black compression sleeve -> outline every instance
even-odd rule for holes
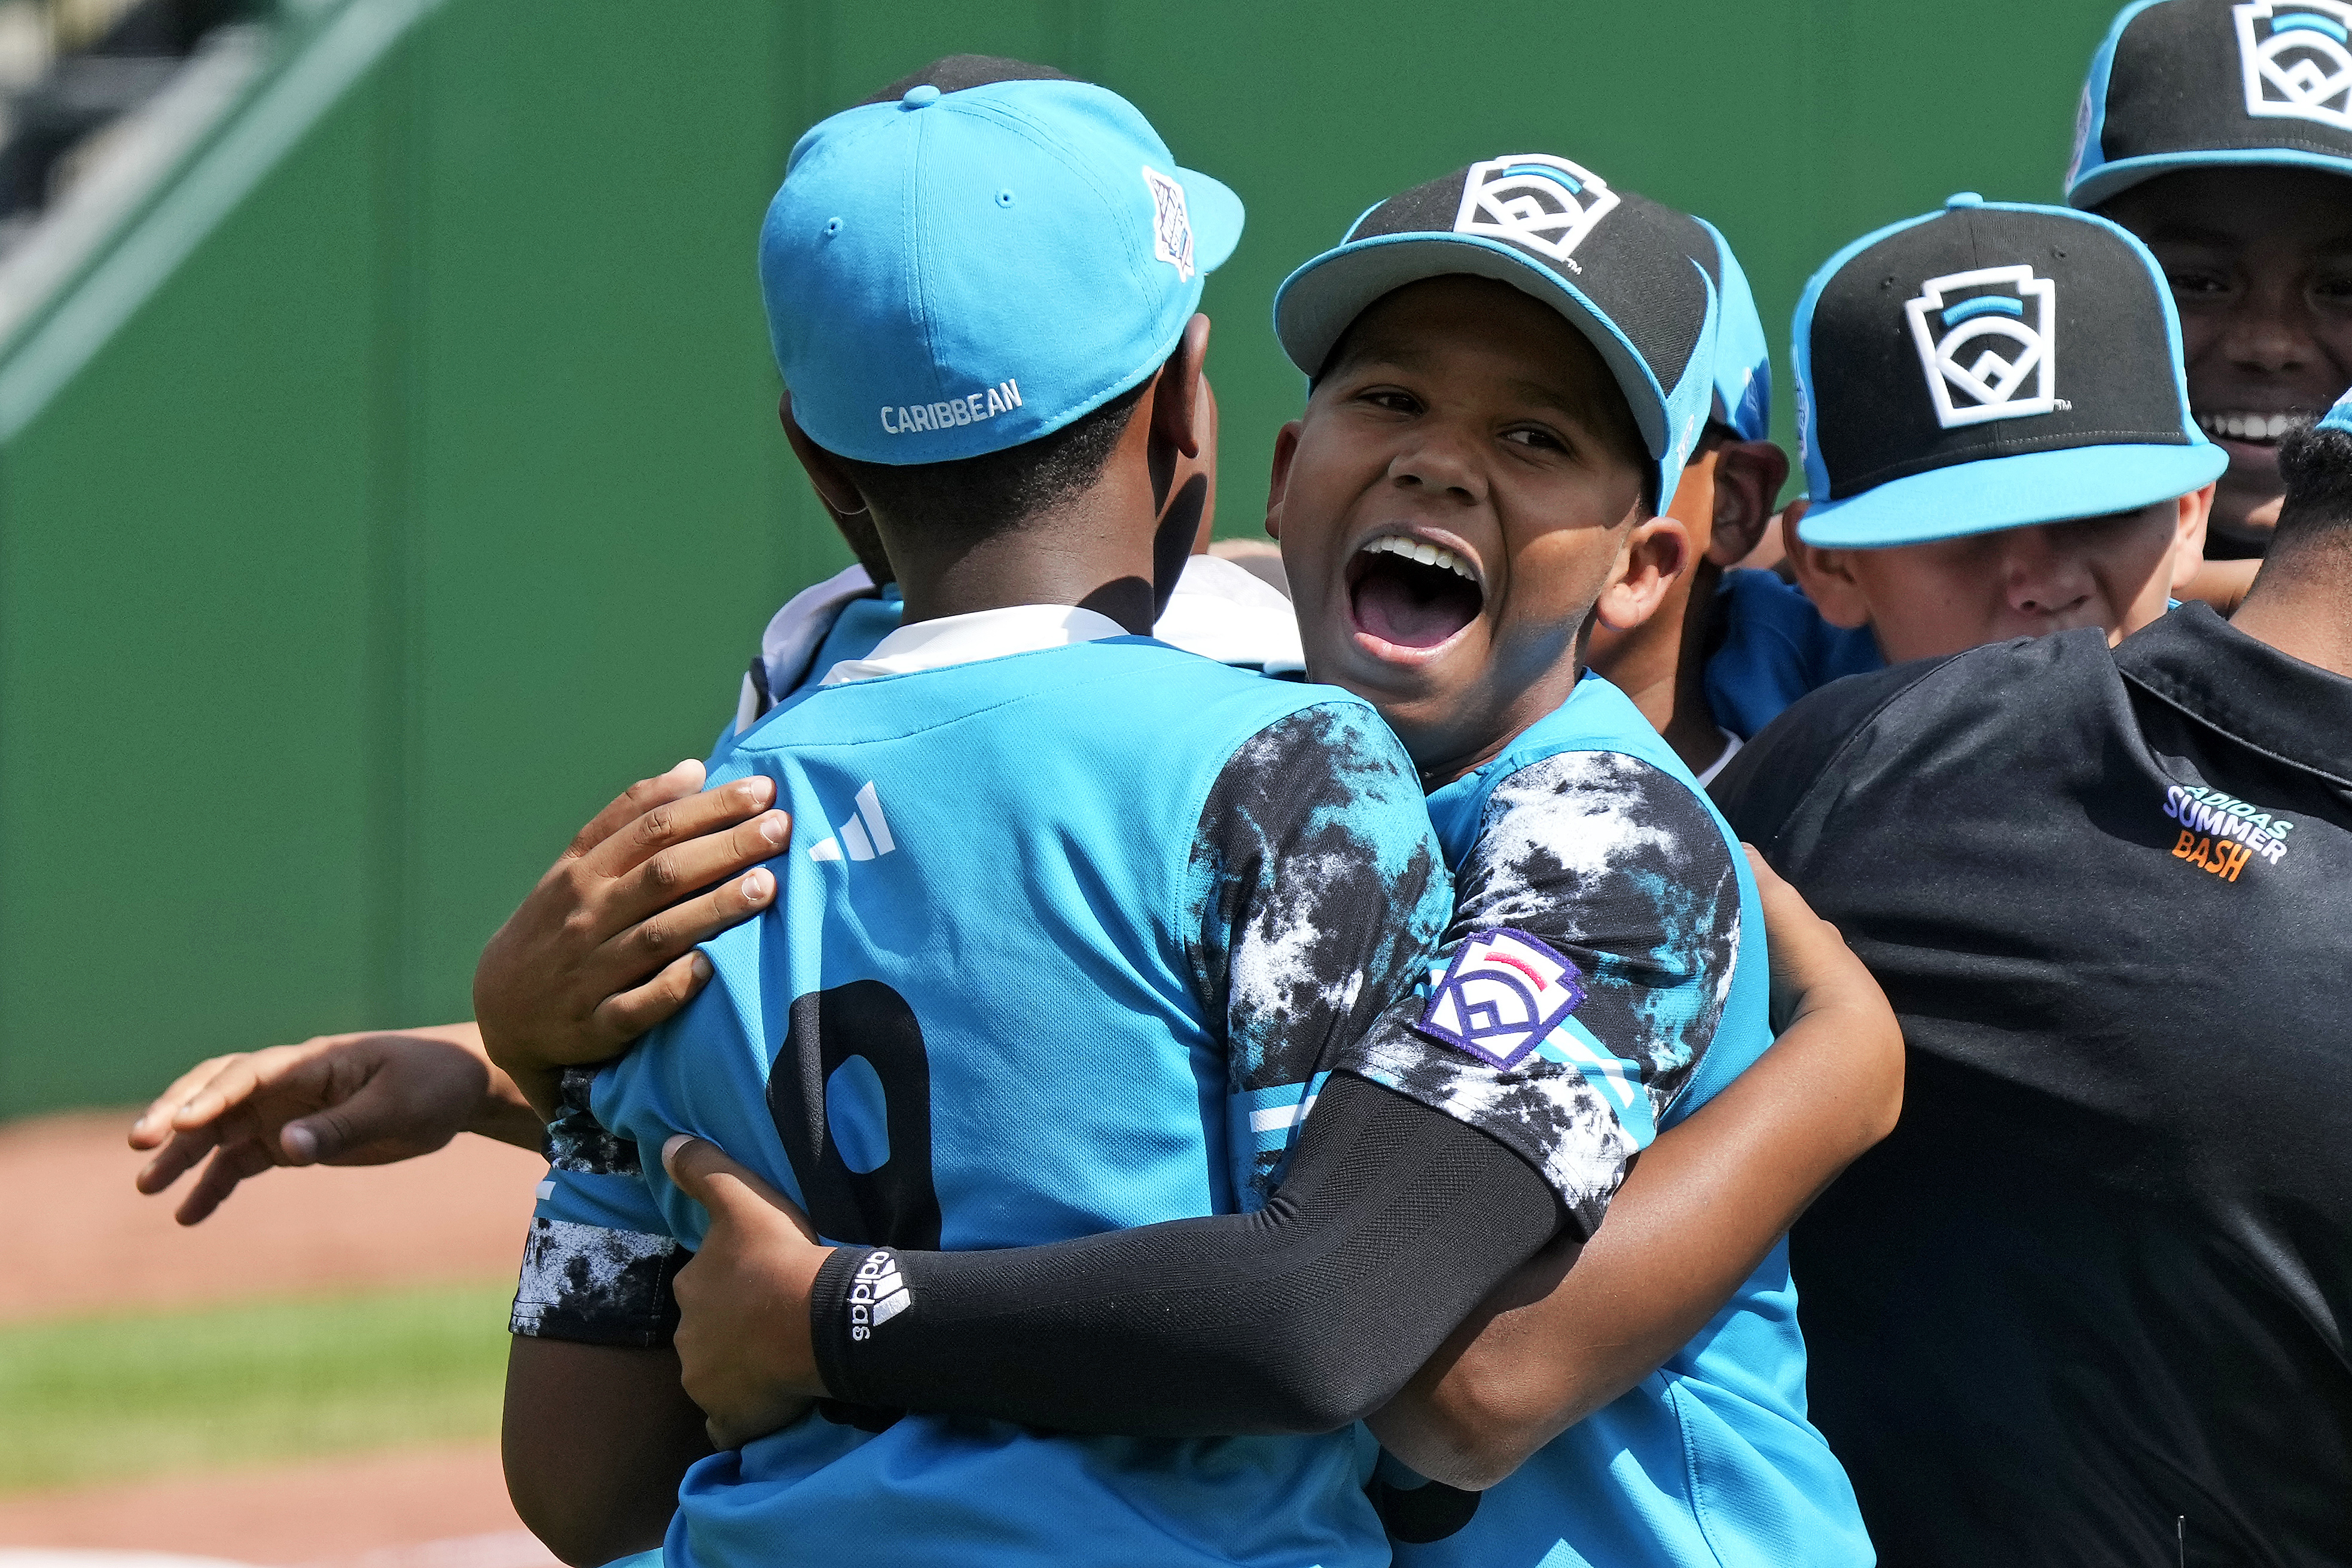
[[[1174,1436],[1329,1431],[1383,1405],[1490,1289],[1553,1237],[1562,1214],[1542,1175],[1499,1141],[1392,1091],[1343,1072],[1328,1081],[1301,1140],[1293,1170],[1262,1212],[1172,1222],[1041,1247],[953,1254],[840,1247],[822,1269],[811,1304],[819,1368],[835,1396],[855,1405],[993,1417],[1074,1431]]]

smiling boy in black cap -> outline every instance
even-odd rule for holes
[[[2230,457],[2217,493],[2205,554],[2215,560],[2259,556],[2281,506],[2280,441],[2312,421],[2352,383],[2352,5],[2343,0],[2140,0],[2121,12],[2091,63],[2066,186],[2067,202],[2117,221],[2154,249],[2172,287],[2184,331],[2189,394],[2199,425]]]
[[[2116,641],[2162,616],[2173,589],[2196,573],[2212,483],[2228,460],[2191,421],[2181,370],[2179,331],[2168,293],[2148,251],[2115,224],[2067,209],[1994,203],[1963,193],[1942,210],[1864,237],[1833,258],[1811,282],[1795,317],[1801,439],[1810,500],[1791,506],[1790,561],[1807,594],[1834,625],[1869,627],[1889,663],[1948,655],[1986,643],[2096,625]]]

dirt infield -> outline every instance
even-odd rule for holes
[[[434,1283],[512,1279],[541,1163],[532,1154],[467,1135],[436,1155],[394,1166],[272,1172],[245,1185],[205,1225],[183,1229],[171,1219],[174,1197],[141,1198],[130,1184],[142,1159],[122,1142],[131,1111],[73,1114],[0,1126],[0,1189],[21,1196],[0,1208],[0,1323]],[[309,1564],[330,1568],[551,1568],[555,1561],[522,1530],[507,1500],[495,1445],[477,1444],[0,1499],[0,1547],[157,1552],[265,1564]]]
[[[0,1255],[11,1262],[0,1275],[0,1322],[373,1288],[512,1277],[542,1163],[531,1153],[467,1134],[434,1156],[390,1166],[274,1171],[246,1184],[204,1225],[184,1229],[171,1218],[177,1193],[142,1198],[131,1184],[144,1158],[123,1142],[131,1110],[69,1114],[0,1126],[0,1191],[37,1196],[0,1206]]]
[[[523,1530],[509,1505],[494,1444],[349,1458],[223,1476],[194,1477],[0,1500],[0,1546],[159,1552],[262,1564],[315,1564],[343,1568],[553,1568],[555,1560]]]

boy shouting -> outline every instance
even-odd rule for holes
[[[1457,884],[1448,959],[1307,1086],[1315,1102],[1260,1213],[987,1252],[870,1247],[814,1214],[832,1247],[807,1243],[779,1217],[741,1228],[740,1169],[690,1141],[670,1153],[677,1178],[737,1219],[678,1279],[687,1381],[730,1441],[788,1418],[800,1396],[1172,1437],[1204,1432],[1318,1430],[1360,1415],[1407,1462],[1479,1492],[1390,1472],[1377,1487],[1394,1539],[1420,1563],[1868,1561],[1843,1474],[1802,1415],[1802,1352],[1777,1232],[1843,1159],[1812,1105],[1796,1150],[1759,1162],[1774,1214],[1650,1241],[1644,1258],[1736,1256],[1737,1265],[1699,1290],[1647,1278],[1597,1229],[1633,1155],[1756,1060],[1769,1042],[1758,894],[1746,863],[1679,759],[1620,691],[1580,670],[1580,647],[1595,620],[1626,628],[1654,608],[1687,552],[1682,524],[1659,513],[1706,415],[1715,299],[1696,224],[1548,153],[1494,158],[1386,201],[1284,286],[1276,330],[1314,385],[1305,416],[1281,433],[1270,528],[1282,541],[1311,674],[1367,696],[1406,743]],[[1517,1282],[1425,1366],[1428,1328],[1451,1329],[1412,1216],[1434,1207],[1460,1249],[1516,1251],[1549,1225],[1513,1209],[1516,1182],[1466,1189],[1360,1120],[1380,1090],[1478,1130],[1542,1174],[1571,1239],[1590,1238],[1619,1300],[1595,1300],[1564,1257]],[[1631,1301],[1680,1329],[1632,1357],[1595,1324]],[[1250,1129],[1287,1142],[1304,1102],[1254,1111]]]

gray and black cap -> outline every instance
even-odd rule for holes
[[[1841,250],[1811,279],[1794,319],[1800,444],[1811,504],[1797,531],[1806,543],[1836,549],[1902,545],[2132,510],[2201,489],[2226,468],[2226,455],[2204,437],[2189,415],[2177,314],[2166,282],[2147,248],[2120,226],[2095,216],[2058,207],[1990,203],[1963,192],[1939,211],[1880,229]]]
[[[2074,154],[2064,182],[2068,204],[2087,209],[2145,180],[2183,168],[2255,164],[2305,166],[2352,177],[2352,0],[2139,0],[2122,10],[2094,57],[2080,108]]]
[[[1440,276],[1468,275],[1500,280],[1556,310],[1592,344],[1612,373],[1657,468],[1654,505],[1669,497],[1712,409],[1718,308],[1717,237],[1696,219],[1611,184],[1566,157],[1517,153],[1485,160],[1381,201],[1358,218],[1339,245],[1297,268],[1276,292],[1275,329],[1290,360],[1310,377],[1318,375],[1350,324],[1380,298],[1408,284]]]

